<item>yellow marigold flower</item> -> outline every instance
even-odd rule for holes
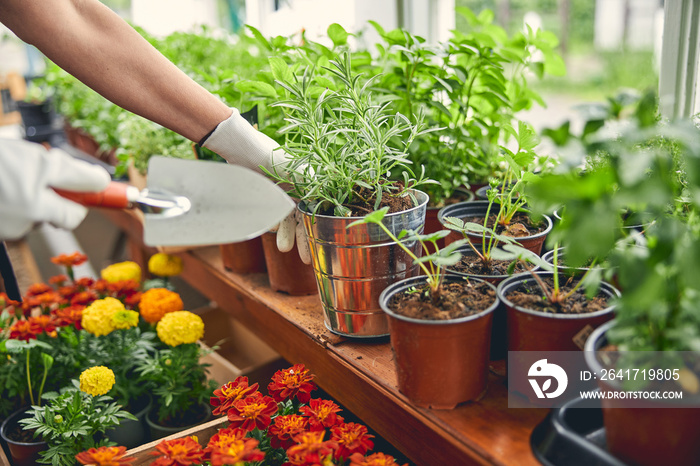
[[[182,310],[184,305],[178,293],[162,288],[152,288],[143,293],[139,302],[139,310],[143,318],[150,323],[155,323],[161,320],[163,316],[169,313]]]
[[[141,269],[139,265],[134,262],[128,261],[124,261],[126,262],[116,263],[104,268],[101,272],[101,277],[108,282],[111,283],[128,280],[134,280],[137,282],[141,282]]]
[[[87,331],[97,336],[107,335],[117,328],[125,328],[123,327],[116,327],[113,318],[118,312],[125,311],[125,308],[121,301],[111,297],[106,298],[94,301],[91,305],[84,309],[82,314],[81,325]]]
[[[135,311],[129,310],[123,309],[125,310],[120,310],[114,313],[111,320],[112,324],[115,329],[126,329],[138,326],[139,318],[139,313]]]
[[[157,253],[150,257],[148,264],[148,269],[150,273],[162,277],[176,276],[182,273],[183,267],[183,262],[181,257],[162,253]]]
[[[115,382],[115,377],[112,370],[104,366],[95,366],[83,371],[80,376],[80,390],[93,396],[105,395],[113,386]]]
[[[204,324],[201,317],[188,311],[176,311],[165,315],[158,323],[156,329],[159,339],[164,343],[170,346],[177,346],[181,344],[193,343],[204,336]]]

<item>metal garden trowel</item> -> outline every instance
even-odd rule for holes
[[[263,175],[242,167],[216,162],[180,159],[154,156],[149,161],[146,189],[142,190],[124,183],[112,182],[105,191],[98,193],[82,193],[60,190],[55,190],[62,196],[87,206],[114,208],[120,209],[138,206],[144,212],[144,243],[149,246],[196,246],[240,242],[261,235],[283,219],[295,208],[295,203],[283,190]]]

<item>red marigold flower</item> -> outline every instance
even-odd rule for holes
[[[82,305],[86,306],[90,305],[94,301],[98,299],[97,294],[91,290],[79,292],[73,296],[70,300],[70,305]]]
[[[266,455],[257,448],[259,441],[251,438],[246,438],[247,431],[239,428],[232,428],[220,429],[210,440],[205,451],[206,457],[212,464],[212,466],[221,466],[246,462],[262,461]]]
[[[370,439],[375,436],[369,434],[366,426],[350,422],[335,426],[331,428],[332,436],[332,440],[336,441],[339,446],[334,456],[338,459],[342,458],[345,459],[355,453],[359,453],[364,454],[373,448],[374,444]]]
[[[21,303],[18,301],[16,301],[9,298],[6,293],[2,292],[0,292],[0,310],[11,306],[17,306]]]
[[[333,440],[323,441],[325,431],[304,432],[295,436],[294,441],[298,443],[287,450],[288,464],[296,466],[318,465],[327,464],[337,445]]]
[[[140,287],[140,285],[138,281],[131,279],[108,283],[107,284],[107,290],[110,292],[115,294],[115,297],[124,296],[130,293],[138,291]]]
[[[310,392],[316,389],[315,385],[311,380],[315,377],[301,364],[297,364],[290,368],[276,372],[272,377],[272,381],[268,386],[268,391],[275,401],[279,402],[296,397],[301,403],[307,403],[310,399]]]
[[[38,326],[42,331],[51,336],[55,337],[57,323],[53,315],[45,315],[41,315],[35,316],[30,317],[27,319],[30,324],[34,324]]]
[[[370,455],[366,457],[359,453],[352,454],[350,458],[350,462],[349,466],[400,466],[395,460],[392,456],[383,454],[385,453],[378,452]],[[407,466],[407,463],[403,465]]]
[[[98,448],[92,448],[76,455],[76,458],[80,464],[86,465],[103,466],[131,466],[132,462],[137,458],[134,457],[124,457],[127,448],[123,446],[118,447],[114,446],[111,447],[105,446]]]
[[[321,430],[335,426],[344,422],[344,418],[336,414],[342,410],[337,404],[330,400],[320,399],[310,399],[308,406],[302,406],[299,411],[303,415],[309,417],[309,422],[310,430]]]
[[[197,441],[196,437],[188,436],[188,437],[162,441],[156,447],[157,452],[151,454],[159,457],[150,464],[153,466],[187,466],[195,464],[201,464],[204,460],[204,451]]]
[[[63,274],[59,274],[51,277],[50,276],[49,283],[56,286],[61,286],[65,283],[68,282],[69,278],[67,275]]]
[[[139,303],[141,299],[143,293],[141,292],[133,292],[125,297],[124,300],[124,304],[128,307],[132,309],[134,309]]]
[[[95,280],[89,277],[84,277],[75,281],[75,285],[80,288],[83,289],[87,289],[91,287],[92,287],[95,282]]]
[[[276,417],[268,430],[270,437],[272,448],[282,448],[286,450],[294,444],[293,438],[297,435],[307,430],[308,426],[308,418],[300,415],[290,414]]]
[[[233,427],[239,427],[247,431],[253,431],[256,427],[260,430],[264,430],[271,424],[271,416],[277,413],[278,407],[274,399],[268,396],[263,396],[260,392],[256,392],[247,397],[234,402],[228,412],[228,419]]]
[[[44,283],[36,283],[31,285],[30,285],[25,296],[29,297],[36,296],[49,292],[54,290],[48,285]]]
[[[108,290],[110,283],[103,279],[97,279],[99,280],[95,281],[92,287],[94,291],[101,295],[104,295]]]
[[[40,300],[34,296],[28,296],[23,299],[21,305],[24,316],[29,316],[34,308],[39,307],[41,304]]]
[[[55,304],[59,303],[63,300],[62,296],[55,292],[52,290],[32,297],[38,302],[39,306],[47,308]]]
[[[57,309],[52,312],[56,320],[56,325],[60,327],[74,325],[77,330],[81,330],[82,311],[87,306],[79,305],[73,305],[66,307]]]
[[[57,265],[61,265],[67,267],[76,266],[85,263],[88,259],[87,255],[77,252],[70,254],[63,254],[51,258],[51,262]]]
[[[249,386],[248,378],[243,376],[239,376],[232,382],[228,382],[213,392],[214,397],[211,397],[210,402],[211,406],[215,408],[212,413],[214,415],[224,414],[231,406],[234,402],[250,395],[257,391],[259,386],[258,383]]]
[[[70,301],[79,291],[77,287],[73,285],[69,285],[65,286],[62,286],[57,289],[57,293],[65,299],[65,300]]]
[[[31,339],[36,339],[38,334],[42,333],[42,329],[36,322],[32,322],[28,320],[19,320],[13,324],[10,330],[9,338],[19,340],[28,341]]]

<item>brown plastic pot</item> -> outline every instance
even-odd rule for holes
[[[443,226],[445,217],[454,217],[463,219],[470,217],[484,217],[487,211],[489,203],[488,201],[473,201],[450,205],[445,207],[438,212],[438,219]],[[519,238],[512,238],[520,245],[538,255],[540,255],[546,238],[553,226],[551,217],[544,215],[543,220],[547,226],[545,230],[535,235]],[[464,238],[461,233],[454,231],[445,238],[445,245]],[[482,235],[469,233],[467,236],[473,244],[480,245],[483,239]],[[494,203],[491,208],[491,213],[497,213],[499,205]]]
[[[426,209],[426,217],[424,229],[424,233],[427,234],[433,233],[445,229],[438,219],[438,213],[442,207],[432,207],[429,205]],[[464,196],[463,202],[470,202],[474,200],[474,193],[473,193],[465,188],[458,188],[454,191],[459,193]],[[441,240],[438,243],[440,247],[443,247],[445,241]]]
[[[664,407],[662,403],[648,401],[615,399],[605,399],[601,401],[608,450],[616,457],[630,464],[649,466],[662,464],[685,465],[700,465],[700,412],[691,405],[697,406],[697,397],[693,400],[685,400],[681,403],[674,399],[674,404],[688,404],[688,406],[675,408]],[[586,362],[591,371],[599,373],[603,368],[596,356],[596,351],[607,345],[606,333],[616,322],[611,320],[593,332],[586,342],[585,351]],[[606,381],[597,380],[601,390],[612,391],[621,391],[619,385],[613,385]],[[635,407],[628,407],[632,401]],[[640,403],[648,407],[641,407]]]
[[[509,293],[524,284],[534,289],[539,289],[537,283],[530,273],[526,272],[511,277],[501,282],[497,288],[497,296],[506,308],[507,332],[507,347],[509,352],[546,351],[550,352],[567,351],[580,351],[581,349],[574,341],[574,337],[589,325],[593,330],[613,318],[614,305],[596,312],[581,314],[554,314],[541,312],[514,305],[507,297]],[[525,395],[533,401],[537,401],[527,380],[528,364],[513,364],[509,369],[509,389]],[[619,291],[610,284],[603,282],[599,290],[610,298],[620,297]],[[552,277],[553,272],[535,272],[542,278]],[[561,280],[566,280],[567,276],[560,274]],[[517,354],[510,357],[512,363]]]
[[[268,233],[262,234],[262,241],[265,261],[267,266],[268,275],[271,288],[278,292],[283,292],[294,296],[309,295],[317,293],[318,289],[316,279],[313,268],[310,264],[304,264],[301,260],[299,256],[296,243],[291,251],[284,253],[279,251],[276,242],[276,233]]]
[[[444,321],[420,320],[399,315],[389,309],[387,304],[392,296],[414,286],[425,284],[426,276],[420,276],[402,280],[387,287],[380,296],[380,305],[389,318],[389,330],[391,343],[395,356],[399,390],[418,407],[440,409],[451,409],[460,403],[480,398],[487,389],[490,338],[493,312],[499,303],[496,298],[490,307],[475,315]],[[448,274],[444,277],[447,282],[464,282],[464,277]]]
[[[220,251],[224,267],[232,272],[241,274],[258,273],[265,273],[266,267],[261,237],[257,237],[253,239],[241,242],[224,244],[220,245]]]
[[[12,428],[18,425],[18,421],[22,419],[28,408],[22,408],[7,417],[0,427],[0,435],[8,447],[13,466],[35,466],[40,458],[40,453],[48,448],[46,441],[24,442],[19,442],[12,439],[8,438],[7,433]]]

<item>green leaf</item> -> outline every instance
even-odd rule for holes
[[[240,81],[235,84],[235,86],[238,90],[242,92],[247,92],[260,95],[266,97],[275,98],[279,97],[278,96],[277,92],[273,86],[267,83],[258,81]]]
[[[271,69],[274,79],[285,82],[292,82],[294,77],[290,67],[281,57],[272,56],[268,58]]]
[[[347,44],[348,33],[346,31],[342,26],[336,23],[332,23],[328,28],[327,33],[329,37],[333,42],[335,47]]]

